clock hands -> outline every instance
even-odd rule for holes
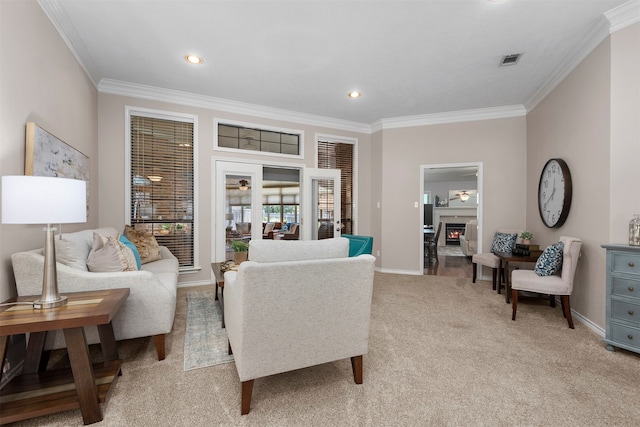
[[[547,200],[545,202],[543,208],[546,210],[547,205],[552,198],[553,200],[553,197],[555,193],[556,189],[555,184],[555,177],[554,179],[553,190],[551,194]]]

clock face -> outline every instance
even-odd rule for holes
[[[572,185],[570,173],[567,164],[561,159],[551,159],[545,164],[540,177],[538,193],[538,203],[540,216],[544,224],[548,227],[560,227],[565,221],[568,215],[571,203],[572,193]]]

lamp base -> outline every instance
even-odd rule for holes
[[[41,299],[33,301],[33,309],[43,309],[54,308],[62,306],[67,304],[67,296],[59,296],[59,298],[52,300],[46,301]]]

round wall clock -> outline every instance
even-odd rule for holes
[[[560,227],[566,220],[570,209],[572,198],[572,182],[570,172],[566,163],[561,159],[557,158],[548,160],[543,169],[540,178],[538,192],[538,204],[540,216],[543,222],[547,227],[554,228]]]

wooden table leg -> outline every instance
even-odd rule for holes
[[[497,294],[501,294],[502,283],[503,271],[503,263],[502,259],[500,259],[497,274]]]
[[[103,419],[99,404],[97,390],[93,370],[89,356],[89,352],[83,327],[74,328],[64,329],[64,333],[70,362],[84,424],[89,424],[97,422]]]
[[[119,359],[115,337],[112,324],[110,321],[110,323],[97,326],[99,334],[101,346],[103,354],[105,361],[110,361]]]
[[[505,301],[507,304],[510,303],[511,289],[510,279],[509,268],[509,262],[505,260]]]
[[[40,369],[40,365],[47,333],[46,331],[42,332],[30,333],[26,351],[25,359],[23,367],[23,373],[26,374],[37,373]]]

